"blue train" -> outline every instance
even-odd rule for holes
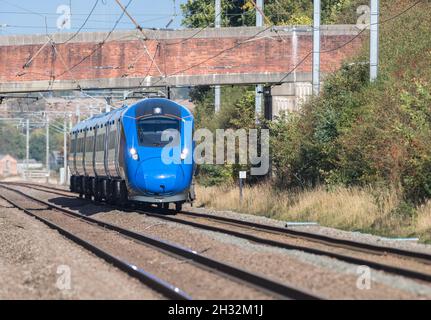
[[[174,203],[177,211],[181,211],[183,203],[193,201],[195,197],[193,185],[193,176],[195,168],[193,160],[193,135],[194,119],[192,114],[187,108],[167,99],[157,98],[148,98],[130,106],[125,106],[107,113],[97,115],[79,123],[73,127],[70,133],[69,154],[69,166],[71,171],[70,190],[84,197],[98,201],[105,200],[110,203],[124,204],[130,201],[148,204],[156,204],[160,207],[169,208],[169,203]]]

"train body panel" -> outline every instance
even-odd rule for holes
[[[119,109],[93,117],[77,124],[71,131],[69,164],[72,173],[71,184],[71,190],[78,193],[106,199],[122,197],[131,200],[155,203],[163,203],[170,202],[181,203],[187,200],[192,200],[194,192],[190,192],[194,169],[193,158],[193,144],[192,140],[194,120],[192,115],[188,109],[170,100],[153,98],[143,100],[131,106]]]

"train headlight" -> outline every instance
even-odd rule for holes
[[[132,159],[137,160],[138,160],[138,156],[137,152],[135,148],[130,148],[129,151],[132,157]]]
[[[182,152],[180,156],[182,160],[185,160],[187,156],[189,151],[188,150],[186,147]]]
[[[156,114],[161,114],[162,113],[162,109],[160,107],[157,107],[153,108],[153,113]]]

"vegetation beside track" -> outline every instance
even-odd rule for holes
[[[419,237],[421,242],[431,243],[431,201],[412,209],[408,207],[400,207],[398,194],[394,191],[374,189],[370,187],[345,187],[341,186],[329,187],[323,186],[299,191],[275,189],[271,184],[258,184],[250,186],[246,186],[243,192],[243,200],[240,204],[238,186],[225,184],[217,186],[207,186],[197,185],[197,200],[196,205],[219,210],[227,210],[263,216],[286,221],[300,221],[317,222],[321,225],[351,231],[356,231],[391,237]]]
[[[352,60],[346,62],[342,69],[326,79],[321,95],[305,104],[300,113],[285,115],[270,123],[261,122],[271,128],[271,159],[275,178],[268,181],[250,180],[245,193],[245,201],[238,207],[237,190],[232,186],[237,176],[238,166],[202,166],[200,178],[201,187],[198,196],[202,205],[257,214],[263,214],[282,219],[297,220],[315,220],[325,225],[352,230],[359,230],[390,236],[420,236],[423,241],[431,241],[431,63],[431,39],[428,34],[431,29],[431,2],[424,0],[405,12],[416,0],[382,0],[381,5],[381,21],[397,16],[380,25],[380,72],[378,81],[370,85],[368,79],[368,41],[364,41],[363,52]],[[197,103],[197,121],[199,126],[226,128],[255,128],[253,112],[254,106],[253,91],[243,88],[244,92],[238,96],[228,93],[220,114],[212,115],[211,94],[199,92],[194,99]],[[350,9],[358,3],[352,1]]]

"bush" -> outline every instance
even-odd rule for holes
[[[220,113],[214,114],[214,92],[208,88],[199,88],[192,93],[196,100],[195,116],[197,128],[205,128],[211,130],[215,136],[215,129],[244,129],[255,128],[256,124],[254,112],[254,90],[250,87],[224,87],[222,90],[222,101]],[[239,170],[246,170],[247,165],[216,165],[207,164],[198,166],[198,181],[202,184],[207,186],[216,185],[224,183],[231,183],[237,179]]]
[[[305,105],[301,114],[281,117],[277,123],[271,124],[272,135],[273,167],[276,171],[278,184],[285,187],[300,186],[313,186],[323,183],[331,185],[383,185],[398,190],[407,203],[422,203],[431,198],[431,67],[429,63],[431,56],[431,38],[425,35],[431,27],[430,3],[421,3],[400,18],[382,25],[380,78],[370,86],[368,79],[368,65],[359,62],[365,60],[359,57],[352,63],[344,65],[341,70],[330,76],[326,81],[321,95]],[[390,16],[409,5],[410,1],[398,0],[385,13]],[[365,47],[363,57],[367,54]]]
[[[198,166],[198,180],[197,178],[198,183],[204,186],[210,186],[219,185],[224,183],[228,183],[232,182],[232,169],[228,166],[204,164]]]

